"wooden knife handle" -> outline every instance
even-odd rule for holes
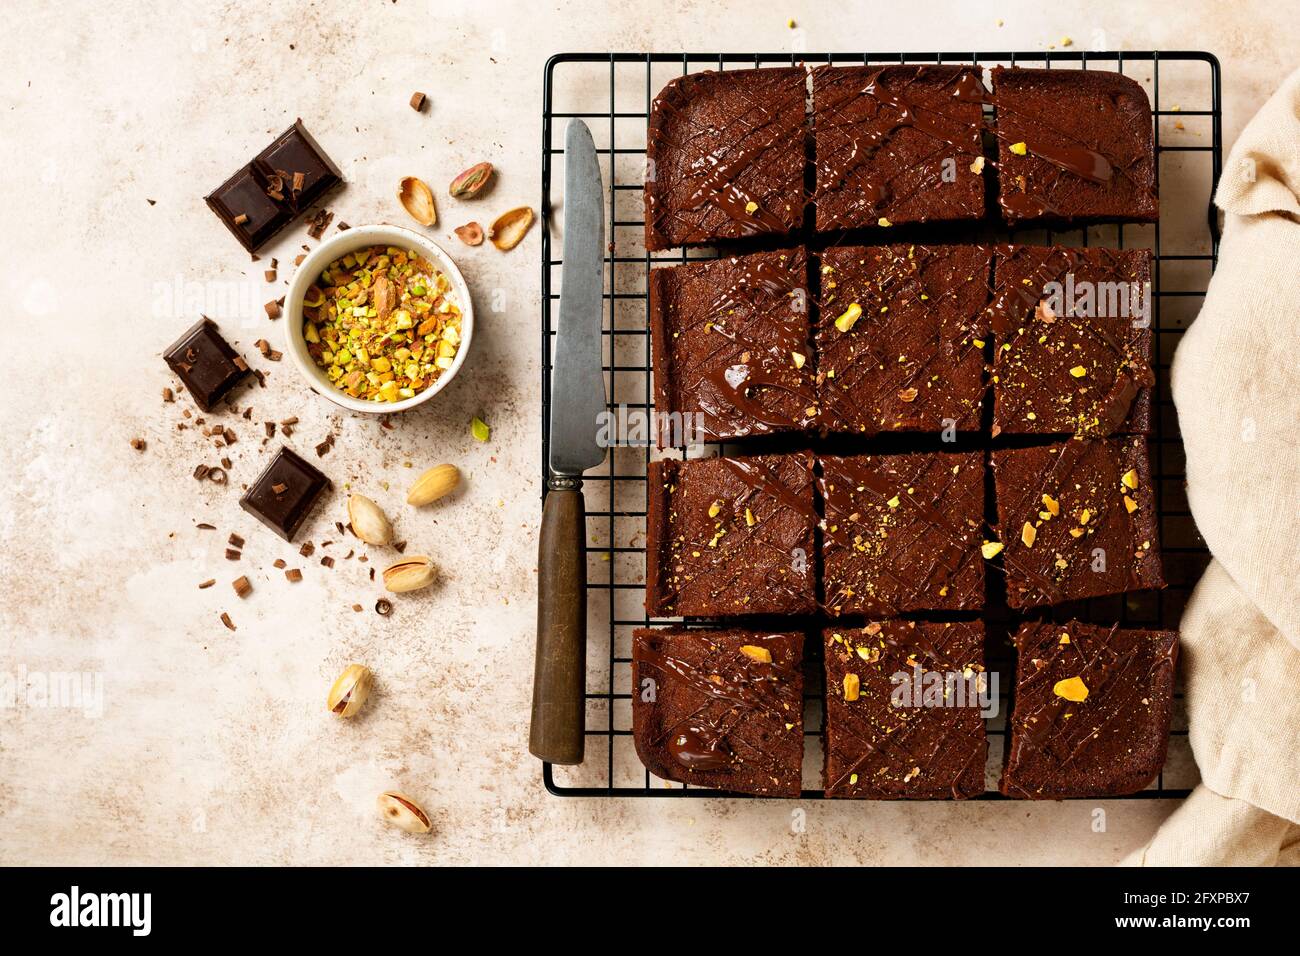
[[[582,764],[585,739],[586,624],[585,510],[580,478],[554,478],[545,499],[539,546],[538,619],[535,671],[529,750],[534,756],[554,764],[573,765]]]

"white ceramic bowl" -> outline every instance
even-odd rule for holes
[[[285,350],[303,377],[314,391],[335,404],[352,411],[374,414],[389,414],[407,410],[431,399],[452,381],[464,363],[472,341],[473,325],[473,308],[468,286],[454,261],[441,247],[424,236],[409,229],[387,225],[357,226],[337,233],[312,250],[298,267],[289,286],[285,301]],[[411,398],[396,402],[377,402],[351,397],[334,385],[308,352],[303,333],[303,303],[306,292],[327,265],[340,257],[363,247],[380,244],[419,251],[437,268],[447,276],[462,311],[461,340],[451,368],[444,371],[436,381]]]

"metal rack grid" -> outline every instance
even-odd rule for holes
[[[1185,497],[1183,448],[1168,386],[1168,369],[1176,342],[1197,313],[1218,256],[1219,227],[1212,198],[1222,167],[1221,68],[1212,53],[1184,51],[1081,51],[1039,52],[675,54],[599,53],[555,55],[545,66],[542,159],[542,487],[547,476],[552,355],[561,261],[552,246],[557,186],[563,186],[563,120],[583,118],[593,130],[610,198],[604,366],[609,406],[647,412],[653,408],[648,320],[648,272],[654,265],[718,256],[717,250],[695,249],[649,254],[641,244],[643,165],[647,121],[653,97],[672,76],[701,70],[800,65],[968,64],[1111,70],[1131,75],[1143,85],[1152,101],[1162,224],[1095,226],[1065,232],[995,229],[995,237],[1050,244],[1150,247],[1154,254],[1153,348],[1158,381],[1151,449],[1167,589],[1079,602],[1047,613],[1150,627],[1177,628],[1182,608],[1210,557],[1192,521]],[[644,612],[645,465],[659,454],[648,445],[613,448],[604,466],[586,474],[588,595],[587,756],[581,768],[543,764],[543,780],[550,793],[565,796],[745,798],[657,779],[639,764],[631,739],[630,631],[652,622]],[[824,797],[816,786],[821,730],[821,642],[806,642],[804,800]],[[1179,691],[1165,770],[1151,787],[1127,798],[1183,798],[1196,782]],[[988,784],[993,788],[1009,730],[1009,694],[1014,672],[1009,642],[993,648],[991,637],[987,665],[1003,673],[999,715],[989,720]],[[879,450],[874,439],[862,439],[861,451]],[[1006,617],[1006,608],[989,609],[985,618]],[[1006,799],[992,789],[977,799]]]

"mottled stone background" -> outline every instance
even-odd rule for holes
[[[458,246],[450,228],[519,204],[538,205],[541,83],[545,57],[561,50],[804,49],[1040,49],[1069,35],[1080,46],[1213,50],[1223,61],[1227,143],[1293,65],[1294,10],[1287,2],[1057,2],[842,4],[740,0],[647,5],[418,0],[296,3],[13,2],[5,7],[10,39],[0,90],[7,156],[3,173],[6,349],[1,431],[0,671],[27,688],[60,671],[102,682],[102,714],[23,699],[0,713],[0,863],[813,863],[1112,862],[1148,838],[1172,807],[1167,801],[1108,803],[1106,832],[1093,832],[1094,803],[806,804],[806,832],[791,832],[791,804],[731,801],[585,801],[550,798],[525,747],[533,650],[535,538],[539,521],[539,230],[510,254]],[[280,282],[269,287],[200,198],[299,115],[340,164],[348,184],[329,206],[347,222],[405,221],[393,195],[399,178],[418,174],[441,191],[455,172],[487,158],[501,171],[493,193],[471,208],[441,198],[442,220],[430,233],[458,256],[480,308],[473,352],[461,377],[430,405],[383,430],[375,419],[343,415],[305,391],[290,366],[262,361],[252,342],[282,335],[260,308],[283,287],[306,232],[299,226],[264,254],[281,258]],[[338,486],[302,535],[320,544],[344,516],[345,483],[385,504],[412,550],[434,556],[444,581],[381,619],[370,610],[379,592],[355,557],[327,570],[261,529],[237,507],[238,490],[266,461],[258,422],[294,415],[301,421],[290,443],[305,453],[332,431],[338,442],[321,462]],[[176,430],[186,398],[164,406],[162,348],[202,310],[214,316],[268,382],[236,399],[254,421],[225,416],[238,435],[228,487],[192,481],[193,465],[219,457],[194,430]],[[340,722],[324,712],[324,695],[337,670],[354,659],[374,668],[378,686],[362,718]],[[418,513],[403,505],[404,488],[418,468],[455,461],[468,478],[455,499]],[[396,785],[424,802],[436,832],[418,839],[384,827],[373,812],[375,793]],[[305,581],[291,586],[271,564],[278,556],[305,568]],[[238,565],[222,557],[230,531],[249,539]],[[471,414],[492,424],[489,444],[470,439]],[[414,114],[406,100],[418,88],[430,96],[428,112]],[[255,591],[240,601],[228,585],[243,572]]]

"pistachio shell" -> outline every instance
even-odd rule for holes
[[[489,237],[495,246],[502,251],[508,251],[518,245],[531,226],[534,216],[532,208],[524,206],[510,210],[498,217],[492,224]]]
[[[331,687],[327,700],[328,709],[339,717],[350,717],[359,711],[364,704],[370,690],[372,675],[371,671],[362,664],[349,664]]]
[[[426,226],[431,226],[437,223],[437,211],[432,191],[423,181],[415,177],[404,177],[400,183],[398,197],[406,211],[418,222]]]
[[[459,485],[460,475],[458,468],[451,464],[440,464],[429,469],[419,476],[409,491],[407,498],[408,504],[418,507],[428,504],[448,494]]]
[[[467,245],[472,246],[477,246],[482,244],[484,236],[481,226],[476,221],[472,221],[461,226],[455,228],[454,232],[461,241]]]
[[[367,543],[377,545],[387,545],[392,541],[393,530],[390,522],[382,510],[372,499],[360,494],[352,494],[348,500],[348,514],[353,531],[359,539]]]
[[[378,797],[377,804],[381,815],[386,822],[407,832],[421,834],[429,832],[431,825],[428,815],[412,798],[398,791],[386,791]]]
[[[427,556],[415,556],[401,559],[383,571],[383,578],[386,589],[394,593],[401,593],[419,590],[432,584],[437,576],[436,568]]]

